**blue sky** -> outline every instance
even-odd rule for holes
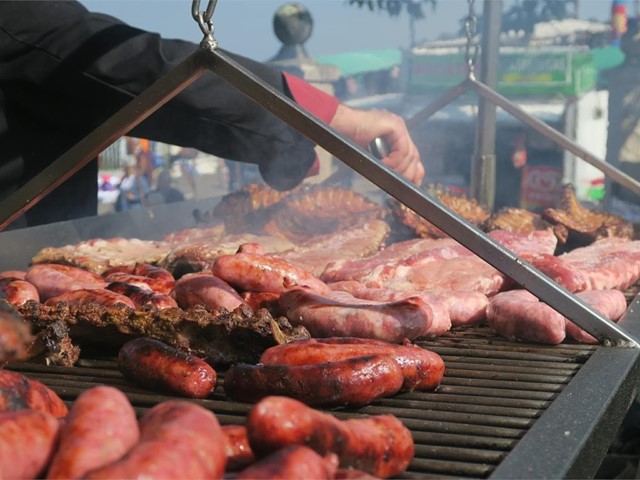
[[[335,53],[345,51],[407,47],[409,42],[408,19],[405,15],[393,19],[384,14],[348,6],[346,0],[297,0],[308,8],[314,20],[313,34],[304,47],[311,56]],[[269,60],[278,50],[281,45],[273,32],[272,23],[273,15],[279,7],[287,2],[283,0],[219,0],[213,18],[216,31],[215,35],[221,47],[258,60]],[[190,13],[191,0],[81,0],[89,9],[113,15],[134,26],[158,32],[167,37],[198,41],[202,36]],[[460,20],[467,12],[467,0],[439,0],[435,12],[427,8],[427,19],[416,22],[416,39],[433,39],[441,34],[456,31]],[[579,9],[580,18],[606,21],[609,16],[611,2],[607,0],[581,0]],[[476,10],[481,12],[484,0],[476,0]],[[207,7],[207,0],[201,0],[201,8]],[[510,1],[503,1],[503,5],[509,5]],[[629,1],[631,11],[633,2]]]

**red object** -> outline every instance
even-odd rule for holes
[[[534,209],[539,208],[553,207],[557,206],[561,196],[562,186],[562,169],[557,167],[546,166],[523,167],[521,187],[521,194],[520,198],[522,207]]]

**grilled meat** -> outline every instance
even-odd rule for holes
[[[0,301],[0,367],[5,362],[13,360],[22,360],[28,358],[28,350],[30,345],[33,341],[30,325],[17,315],[14,309],[9,304],[4,301]]]
[[[386,211],[376,203],[369,200],[364,196],[343,188],[333,188],[329,189],[316,186],[304,188],[282,200],[272,214],[270,219],[264,226],[265,233],[287,239],[297,244],[307,241],[321,235],[332,233],[346,228],[361,225],[372,220],[385,217]]]
[[[263,351],[268,347],[297,339],[309,337],[309,333],[303,327],[292,327],[285,317],[274,318],[264,309],[254,313],[248,306],[242,306],[231,312],[221,309],[217,312],[209,312],[202,307],[194,307],[185,311],[178,308],[156,309],[151,307],[135,310],[123,305],[106,307],[95,304],[81,305],[59,304],[55,306],[45,306],[31,300],[19,307],[19,314],[32,323],[36,332],[54,322],[62,321],[69,326],[71,337],[76,344],[120,348],[127,340],[142,336],[153,338],[206,359],[209,363],[224,364],[236,362],[256,362]]]
[[[480,226],[489,218],[490,214],[486,208],[478,203],[474,200],[452,192],[445,187],[440,185],[429,185],[424,188],[425,192],[433,196],[443,204],[452,210],[458,215],[476,226]],[[388,203],[393,218],[399,226],[403,226],[406,231],[406,236],[412,237],[435,238],[444,238],[449,236],[447,234],[403,204],[395,199],[389,199]]]
[[[575,188],[570,184],[566,184],[563,188],[560,208],[548,208],[544,210],[542,217],[553,224],[565,226],[569,232],[569,238],[576,246],[589,244],[598,239],[610,237],[633,238],[633,224],[619,216],[604,212],[599,212],[588,208],[581,204],[575,194]]]
[[[491,215],[480,227],[486,232],[497,230],[505,230],[510,232],[525,233],[530,233],[536,231],[545,230],[551,227],[560,245],[566,243],[569,232],[565,226],[560,224],[553,224],[544,219],[540,214],[529,211],[525,209],[513,207],[504,207]]]

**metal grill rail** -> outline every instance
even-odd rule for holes
[[[436,392],[411,392],[380,400],[364,408],[332,410],[338,418],[352,418],[364,415],[395,414],[412,432],[416,446],[415,458],[401,478],[486,478],[493,472],[586,362],[597,347],[581,345],[542,346],[509,342],[496,336],[485,327],[451,333],[432,341],[418,342],[422,346],[442,355],[447,368],[443,383]],[[117,368],[116,360],[112,359],[81,359],[75,367],[48,366],[25,362],[11,364],[10,368],[43,382],[57,392],[66,402],[71,403],[84,390],[100,384],[112,385],[124,391],[139,413],[164,400],[175,398],[138,388],[124,380]],[[230,401],[223,394],[224,373],[212,399],[194,401],[215,412],[222,424],[242,424],[251,405]]]

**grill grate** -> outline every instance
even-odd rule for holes
[[[452,332],[436,339],[417,343],[443,356],[447,368],[443,383],[436,392],[411,392],[380,400],[371,405],[357,409],[340,409],[332,411],[338,418],[352,418],[364,415],[395,414],[412,431],[416,447],[415,459],[401,478],[487,478],[510,452],[569,382],[595,350],[595,346],[565,344],[557,346],[543,346],[510,342],[493,334],[490,329],[481,327]],[[175,397],[149,392],[127,383],[118,371],[115,359],[81,359],[75,367],[46,366],[27,362],[13,363],[10,368],[46,383],[70,404],[83,390],[101,384],[116,386],[126,393],[138,413],[164,400]],[[226,398],[220,384],[211,399],[194,401],[215,412],[222,424],[242,423],[251,405],[231,401]]]

